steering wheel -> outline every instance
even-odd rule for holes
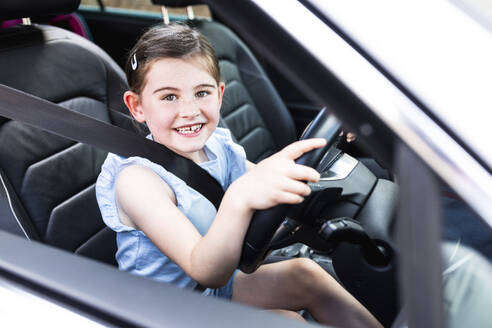
[[[255,271],[263,261],[268,250],[273,237],[275,233],[285,218],[288,212],[292,209],[293,205],[285,204],[281,204],[266,210],[260,210],[255,212],[252,218],[243,243],[243,247],[238,269],[246,273],[251,273]],[[317,138],[325,138],[327,141],[327,146],[313,150],[297,159],[296,163],[316,168],[326,152],[334,143],[338,136],[341,129],[341,124],[335,117],[327,112],[326,108],[323,108],[307,128],[304,132],[300,139]]]

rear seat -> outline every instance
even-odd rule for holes
[[[44,23],[50,25],[57,26],[73,32],[89,40],[93,41],[90,31],[85,21],[81,16],[76,13],[67,13],[69,14],[57,15],[48,19],[44,19],[41,21],[35,21],[32,23]],[[7,28],[22,24],[22,19],[12,19],[1,22],[0,28]]]

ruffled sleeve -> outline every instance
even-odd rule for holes
[[[121,223],[118,213],[116,200],[115,185],[116,179],[120,171],[129,165],[139,165],[144,166],[150,169],[160,176],[171,188],[176,196],[177,207],[185,214],[191,206],[189,197],[185,193],[186,184],[180,179],[166,170],[161,166],[141,157],[133,157],[125,158],[109,153],[103,165],[99,176],[96,183],[96,196],[103,219],[106,225],[116,232],[131,231],[135,229]]]

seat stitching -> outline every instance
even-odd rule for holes
[[[29,163],[24,173],[23,180],[23,184],[24,184],[25,175],[29,170],[33,166],[51,159],[60,154],[64,152],[68,151],[72,148],[74,148],[80,145],[86,145],[78,142],[75,142],[69,146],[47,156],[40,159],[38,159],[34,162]],[[23,189],[24,185],[22,185],[21,191]]]
[[[255,131],[259,129],[263,129],[263,126],[258,125],[256,126],[255,126],[243,135],[242,137],[238,138],[237,138],[239,143],[242,143],[243,140],[251,135]]]
[[[232,65],[237,67],[238,66],[232,59],[224,57],[219,57],[218,59],[220,64],[221,61],[231,63]]]
[[[53,213],[57,208],[63,205],[69,201],[73,198],[83,193],[88,190],[94,186],[95,186],[96,182],[95,181],[91,183],[86,187],[83,187],[82,189],[71,195],[70,195],[55,205],[50,209],[45,231],[44,230],[45,237],[50,224]]]
[[[243,103],[230,110],[228,113],[222,116],[224,120],[225,119],[226,119],[232,115],[238,112],[238,111],[245,110],[242,108],[247,108],[247,105],[251,105],[250,103],[246,102],[244,103]]]
[[[95,186],[96,182],[95,180],[94,182],[92,182],[88,185],[84,187],[83,187],[78,191],[68,196],[63,200],[58,203],[54,206],[53,207],[52,211],[56,209],[58,207],[64,204],[64,203],[77,196],[88,190],[94,186]]]
[[[24,228],[23,224],[20,221],[13,207],[11,197],[10,199],[10,194],[8,191],[2,176],[0,173],[0,179],[2,183],[3,189],[4,187],[5,192],[11,212],[16,220],[19,226],[23,232],[25,236],[28,240],[32,240],[31,239]]]
[[[59,149],[57,149],[50,153],[40,158],[35,159],[31,162],[27,162],[26,169],[23,173],[21,177],[22,181],[24,181],[26,172],[31,166],[36,164],[44,160],[54,156],[61,152],[65,151],[70,148],[76,145],[81,143],[71,140],[65,137],[60,137],[70,142],[69,146]],[[25,126],[29,126],[21,121],[7,119],[0,124],[0,129],[4,129],[4,124],[12,124],[16,123]],[[93,100],[99,102],[104,103],[97,99],[91,97],[85,96],[76,96],[78,97],[71,98],[64,100],[58,102],[60,103],[69,101],[80,98],[85,98]],[[39,130],[45,132],[47,131],[37,128]],[[49,132],[50,135],[56,135],[50,132]],[[68,111],[72,109],[66,108]],[[21,189],[22,191],[23,186],[22,184]]]
[[[237,84],[242,84],[239,82],[241,81],[235,78],[232,79],[228,81],[225,81],[226,85],[226,87],[229,87],[229,89],[232,83],[232,85]]]
[[[90,235],[90,237],[85,240],[75,248],[74,253],[76,253],[76,255],[78,251],[90,241],[97,235],[99,234],[107,228],[110,229],[106,226],[103,227],[94,233]]]

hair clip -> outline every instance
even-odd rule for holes
[[[131,64],[132,70],[136,70],[138,66],[137,60],[136,57],[136,53],[134,53],[131,59]]]

